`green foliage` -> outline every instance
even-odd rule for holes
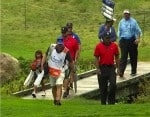
[[[94,62],[93,60],[87,59],[89,60],[84,59],[80,59],[77,65],[78,69],[78,73],[80,73],[88,71],[92,69],[95,69]],[[81,63],[82,63],[82,64],[81,65]]]
[[[24,75],[22,76],[18,76],[18,78],[10,82],[8,82],[3,86],[0,88],[0,92],[3,94],[5,94],[9,95],[15,92],[20,91],[25,89],[25,87],[23,85],[25,79]]]
[[[141,81],[139,85],[139,95],[136,100],[136,103],[146,103],[150,102],[150,80],[146,79],[148,80],[144,79],[146,80]]]
[[[19,57],[18,59],[20,64],[20,66],[22,70],[25,74],[28,74],[30,70],[30,65],[32,61],[30,60],[24,59],[23,57]]]

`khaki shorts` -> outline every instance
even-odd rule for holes
[[[61,73],[61,74],[58,78],[54,78],[50,76],[49,77],[51,86],[60,85],[64,84],[63,83],[64,77],[65,77],[64,73]]]

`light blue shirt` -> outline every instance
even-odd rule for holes
[[[120,40],[122,38],[127,39],[131,39],[131,37],[133,37],[137,38],[138,35],[142,35],[142,32],[136,20],[131,17],[127,20],[124,19],[124,18],[119,22],[118,31],[118,36]]]

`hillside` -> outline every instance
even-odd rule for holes
[[[74,31],[78,33],[81,39],[82,43],[82,51],[80,59],[85,61],[89,60],[93,60],[93,51],[96,44],[99,41],[97,36],[99,25],[106,21],[101,14],[101,0],[12,0],[2,0],[1,3],[1,51],[6,52],[16,57],[22,57],[26,59],[32,59],[34,56],[34,50],[41,49],[44,53],[51,42],[53,44],[60,33],[60,27],[65,25],[69,21],[73,22],[74,26]],[[131,10],[132,16],[136,18],[140,24],[143,32],[142,42],[140,46],[140,50],[139,59],[142,60],[150,60],[150,55],[146,54],[150,48],[150,43],[148,39],[150,35],[150,22],[149,24],[150,16],[150,9],[150,1],[148,0],[132,0],[114,0],[116,4],[115,9],[115,16],[117,20],[114,25],[117,31],[118,23],[122,17],[122,13],[123,9],[127,8]]]

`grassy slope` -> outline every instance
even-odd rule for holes
[[[82,48],[81,59],[88,59],[92,60],[94,56],[92,56],[95,45],[98,41],[97,35],[99,24],[103,23],[105,19],[101,16],[100,9],[101,5],[100,0],[36,0],[26,0],[26,31],[25,28],[25,5],[24,0],[1,0],[1,51],[6,52],[16,57],[20,57],[21,56],[28,59],[32,59],[34,56],[34,51],[39,48],[45,51],[50,43],[53,43],[58,35],[60,35],[60,27],[64,25],[68,21],[72,21],[74,24],[74,30],[80,35],[82,42]],[[63,107],[56,107],[52,105],[52,101],[46,100],[25,100],[9,97],[3,96],[1,99],[1,113],[2,117],[25,117],[29,116],[36,117],[49,117],[62,116],[66,117],[71,115],[81,117],[87,116],[85,117],[116,116],[145,116],[150,115],[149,107],[150,103],[146,104],[140,104],[124,105],[120,104],[113,106],[102,106],[96,101],[92,101],[79,99],[63,101]],[[150,1],[148,0],[130,0],[114,0],[116,4],[116,9],[115,9],[117,21],[115,24],[115,28],[117,29],[117,25],[122,16],[122,10],[127,7],[133,11],[143,10],[149,10],[150,6]],[[150,51],[150,42],[148,41],[150,33],[148,32],[150,23],[146,25],[148,26],[145,29],[144,40],[140,46],[139,59],[142,60],[150,60],[150,54],[146,54]],[[138,20],[142,19],[143,15],[134,15]],[[146,20],[149,21],[150,17],[149,15],[146,15]]]
[[[33,52],[38,49],[42,49],[44,53],[46,50],[50,43],[54,43],[58,35],[60,35],[60,27],[66,24],[67,21],[72,21],[74,24],[74,29],[80,36],[82,43],[82,51],[80,60],[86,60],[88,59],[93,60],[93,52],[95,45],[98,41],[97,34],[100,23],[101,25],[105,21],[100,12],[101,3],[100,0],[69,0],[26,0],[26,18],[25,15],[25,4],[24,0],[2,0],[1,11],[2,9],[1,21],[2,19],[1,43],[1,48],[2,52],[6,52],[16,57],[22,56],[24,58],[30,59],[34,57]],[[136,13],[132,15],[139,19],[141,24],[143,20],[143,14],[137,15],[137,10],[148,10],[150,7],[150,1],[146,0],[136,0],[136,2],[133,0],[126,0],[122,1],[118,0],[115,0],[116,5],[115,10],[117,21],[114,25],[117,30],[118,21],[122,18],[122,12],[124,8],[129,8],[132,12]],[[150,44],[148,40],[149,31],[148,33],[149,28],[145,28],[144,29],[145,33],[144,34],[144,42],[145,40],[144,47],[140,45],[139,60],[150,60],[150,54],[147,54],[150,48],[149,47]],[[150,16],[146,16],[146,21],[149,21]],[[150,24],[147,24],[147,27],[149,27]],[[146,43],[147,46],[145,46],[145,42]]]
[[[98,101],[88,100],[82,99],[66,100],[63,101],[63,105],[60,107],[54,106],[52,101],[50,100],[26,100],[9,97],[5,98],[2,102],[2,112],[1,110],[2,117],[28,117],[26,116],[33,117],[93,117],[112,116],[119,116],[117,117],[123,116],[127,117],[129,116],[144,117],[148,115],[150,115],[150,109],[148,109],[150,105],[150,103],[144,104],[122,104],[112,105],[102,106]]]

